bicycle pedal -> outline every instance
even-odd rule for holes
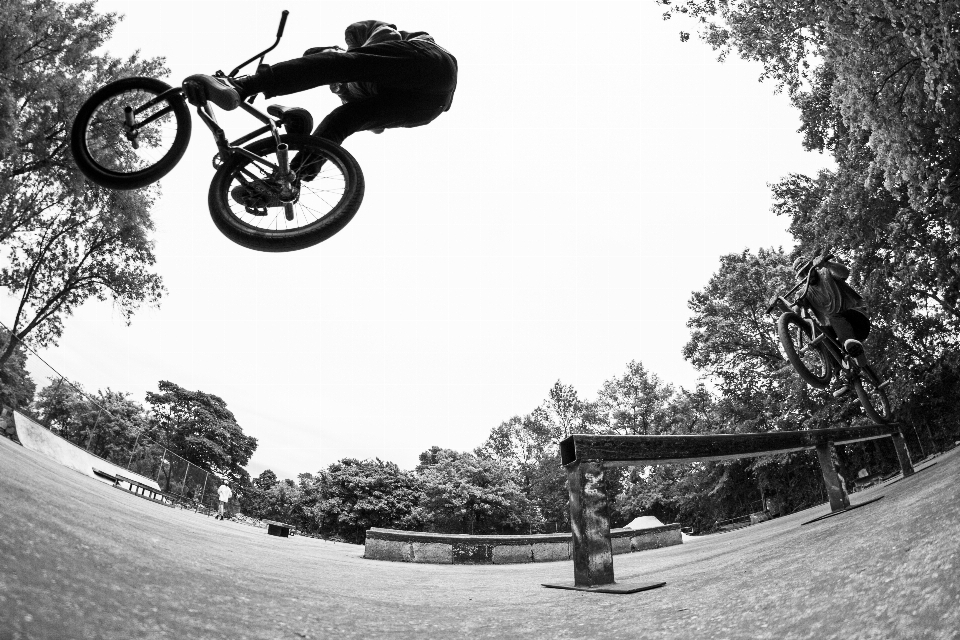
[[[265,207],[261,208],[253,207],[245,207],[246,213],[256,216],[266,216],[268,213]]]
[[[844,386],[839,389],[833,392],[833,397],[838,398],[846,394],[850,391],[850,386]]]

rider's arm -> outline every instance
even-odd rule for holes
[[[840,264],[832,262],[827,262],[823,265],[835,279],[845,280],[849,277],[850,273],[848,268]]]
[[[339,45],[334,45],[330,46],[314,47],[309,49],[304,52],[303,56],[307,56],[330,51],[344,51]]]

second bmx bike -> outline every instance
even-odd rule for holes
[[[250,249],[275,252],[303,249],[324,241],[342,229],[356,214],[364,195],[364,176],[355,158],[337,144],[310,135],[313,118],[303,109],[270,105],[263,111],[252,106],[253,96],[239,106],[263,125],[230,142],[206,100],[195,109],[213,135],[218,151],[213,160],[215,172],[208,194],[208,208],[217,228],[232,241]],[[91,95],[78,112],[71,131],[71,149],[79,170],[92,182],[111,189],[124,190],[141,188],[160,180],[181,160],[189,142],[192,127],[189,106],[182,87],[172,87],[159,79],[132,76],[109,83]],[[265,55],[279,44],[289,12],[283,11],[275,43],[226,74],[218,71],[216,77],[232,78],[258,57],[261,66]],[[233,196],[238,189],[264,195],[254,207]]]
[[[815,388],[826,389],[836,376],[840,386],[832,393],[836,397],[843,396],[853,390],[866,415],[875,423],[884,424],[891,421],[891,405],[886,391],[889,381],[882,381],[864,357],[855,358],[848,354],[836,337],[822,326],[807,299],[807,294],[817,261],[808,263],[805,267],[805,278],[788,291],[779,293],[773,297],[767,309],[767,313],[778,312],[777,327],[778,335],[785,357],[804,381]],[[822,262],[833,257],[828,254],[816,260]]]

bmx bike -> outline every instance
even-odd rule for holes
[[[211,132],[218,150],[212,161],[215,171],[208,195],[208,207],[216,227],[231,241],[251,249],[274,252],[298,250],[323,242],[342,229],[355,216],[364,195],[364,178],[356,159],[339,145],[310,135],[313,119],[305,109],[269,105],[264,112],[252,106],[255,95],[238,105],[264,125],[230,142],[209,103],[204,100],[195,111]],[[71,132],[71,150],[79,170],[91,181],[106,188],[125,190],[141,188],[158,181],[177,165],[189,144],[192,122],[183,87],[173,87],[158,79],[147,77],[128,77],[107,84],[91,95],[78,111]],[[265,56],[279,44],[289,11],[283,11],[275,43],[226,74],[218,70],[214,75],[220,78],[232,78],[259,57],[258,70]],[[231,196],[238,188],[265,195],[264,206],[244,204]],[[294,162],[298,154],[311,161]]]
[[[779,340],[786,358],[804,381],[815,388],[826,389],[836,375],[840,386],[833,393],[833,397],[841,397],[853,389],[866,415],[876,424],[885,424],[891,421],[891,405],[885,389],[891,381],[882,381],[863,356],[861,363],[849,355],[834,335],[824,330],[806,297],[812,275],[816,267],[833,257],[828,253],[805,265],[806,277],[787,292],[778,292],[770,301],[767,310],[768,314],[776,312],[780,314],[776,322]],[[798,292],[797,296],[791,299],[792,295]]]

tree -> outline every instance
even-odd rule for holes
[[[378,459],[362,461],[346,457],[312,477],[301,476],[301,490],[304,497],[314,505],[303,510],[306,515],[313,515],[314,529],[326,537],[337,537],[356,544],[363,544],[366,530],[373,526],[417,531],[421,525],[417,508],[422,497],[420,480],[414,474],[402,470],[394,463]]]
[[[257,447],[257,439],[246,435],[223,400],[217,396],[200,391],[189,391],[169,381],[159,381],[159,393],[147,392],[146,399],[152,410],[150,425],[151,434],[156,441],[171,449],[196,466],[207,469],[236,486],[246,486],[249,482],[249,474],[244,468]]]
[[[86,439],[89,435],[83,423],[81,416],[87,412],[86,399],[82,388],[62,378],[51,377],[47,385],[38,392],[31,408],[44,423],[55,433],[68,441],[78,445]]]
[[[99,391],[91,401],[86,415],[88,423],[91,416],[94,420],[89,425],[87,443],[87,449],[96,455],[122,465],[127,462],[139,436],[146,430],[146,417],[144,409],[139,403],[131,399],[127,393],[114,391],[109,388]]]
[[[37,346],[54,345],[63,332],[63,320],[87,299],[111,300],[128,323],[141,303],[157,304],[164,290],[160,277],[150,271],[155,261],[150,233],[154,229],[148,213],[157,190],[114,192],[85,181],[75,167],[68,148],[72,120],[83,99],[97,86],[116,78],[133,75],[163,76],[166,72],[161,59],[141,60],[135,55],[124,61],[95,53],[109,38],[118,17],[114,14],[97,15],[93,2],[62,3],[55,0],[9,0],[0,15],[3,44],[0,48],[0,128],[0,244],[3,248],[0,286],[18,299],[10,330],[18,341],[31,334]],[[0,369],[16,349],[16,340],[6,339],[0,346]]]
[[[665,16],[684,14],[697,18],[702,26],[701,36],[724,56],[735,50],[744,58],[762,63],[764,78],[772,78],[797,101],[802,101],[818,72],[827,67],[835,77],[830,96],[849,129],[867,136],[876,153],[871,168],[882,174],[887,188],[893,192],[904,189],[915,211],[925,210],[937,200],[950,206],[937,217],[956,225],[958,209],[955,197],[960,187],[960,58],[960,1],[928,2],[924,0],[857,0],[841,3],[812,0],[735,0],[728,2],[692,0],[674,5]],[[671,5],[670,0],[659,0],[663,5]]]
[[[627,371],[620,377],[615,377],[605,381],[599,392],[595,410],[597,414],[607,418],[607,430],[627,435],[651,435],[661,433],[667,430],[666,417],[666,408],[674,393],[673,386],[665,383],[654,373],[649,373],[639,361],[632,361],[627,364]]]
[[[10,357],[4,366],[0,367],[0,408],[7,406],[14,408],[21,408],[26,407],[32,402],[36,389],[36,385],[26,368],[27,353],[22,344],[16,343]],[[11,341],[9,332],[0,327],[0,344],[6,344]]]
[[[669,415],[667,420],[672,434],[701,434],[714,432],[722,427],[719,417],[716,398],[707,390],[702,381],[692,393],[683,388],[674,396],[667,408]]]
[[[129,394],[108,389],[98,391],[95,396],[88,396],[81,387],[61,378],[51,377],[48,385],[41,390],[31,408],[53,431],[65,439],[98,456],[125,467],[139,436],[146,431],[146,417],[142,405],[129,398]]]
[[[424,521],[432,530],[453,533],[480,534],[485,533],[526,532],[542,524],[540,513],[523,493],[507,466],[489,458],[480,458],[472,454],[435,447],[421,454],[417,472],[422,484],[423,497],[421,503]]]
[[[265,515],[271,510],[270,502],[268,496],[270,491],[279,481],[275,473],[268,469],[262,472],[258,477],[252,479],[250,485],[238,499],[241,512],[248,516],[261,519],[269,516]]]

